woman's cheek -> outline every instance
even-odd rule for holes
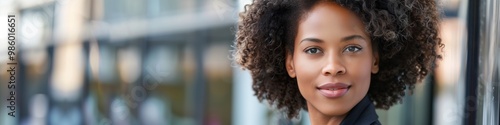
[[[371,78],[371,70],[372,62],[370,59],[372,58],[362,58],[358,60],[352,60],[352,62],[347,62],[349,65],[347,70],[351,72],[350,73],[352,76],[352,80],[357,80],[354,82],[359,83],[364,85],[363,89],[368,88],[369,88]]]
[[[321,65],[318,62],[318,61],[307,58],[300,58],[295,62],[297,62],[296,69],[297,69],[296,74],[297,72],[297,77],[301,77],[301,79],[307,80],[311,80],[316,77],[313,76],[320,75],[321,71],[320,69]]]
[[[295,67],[296,67],[296,71],[295,71],[297,76],[296,76],[299,88],[299,90],[302,94],[302,95],[307,97],[309,94],[313,94],[310,92],[313,91],[309,88],[314,88],[314,82],[318,75],[321,75],[321,70],[318,70],[319,66],[315,60],[312,60],[303,56],[297,56],[294,61]]]

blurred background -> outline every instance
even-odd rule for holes
[[[248,72],[240,69],[231,60],[231,51],[237,29],[238,13],[252,0],[0,0],[1,29],[8,29],[8,24],[4,22],[9,14],[16,16],[16,57],[18,62],[16,76],[16,117],[8,116],[10,91],[7,86],[10,77],[7,50],[8,30],[0,30],[0,96],[2,100],[0,104],[0,124],[7,125],[231,125],[309,125],[307,112],[303,111],[298,119],[287,120],[271,106],[257,101],[251,88],[251,78]],[[473,4],[463,0],[437,0],[442,12],[440,34],[445,46],[442,52],[444,58],[438,64],[436,71],[430,75],[421,83],[417,85],[413,94],[404,98],[401,104],[394,106],[389,110],[377,110],[381,122],[388,125],[469,124],[499,124],[500,70],[500,3],[496,0],[479,0]],[[475,29],[467,32],[469,20],[477,21]],[[476,38],[477,49],[470,49],[470,38]],[[472,75],[475,85],[466,81],[471,78],[470,67],[476,72]],[[471,7],[477,9],[476,13],[470,14]],[[471,33],[477,33],[476,37],[468,37]],[[467,93],[471,90],[475,90],[472,95]],[[471,56],[469,52],[477,52]]]

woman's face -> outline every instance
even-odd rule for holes
[[[297,35],[295,39],[293,54],[289,53],[286,60],[286,67],[290,77],[296,77],[300,92],[307,102],[308,109],[310,113],[314,112],[329,116],[344,116],[367,94],[370,84],[370,74],[378,72],[378,54],[373,52],[370,38],[365,31],[363,22],[352,12],[334,3],[322,2],[314,6],[299,23]]]

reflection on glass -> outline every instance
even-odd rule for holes
[[[69,44],[67,45],[61,46],[56,49],[54,59],[54,67],[52,76],[49,82],[51,84],[50,87],[51,96],[56,100],[61,101],[71,101],[71,102],[75,101],[79,98],[81,94],[84,81],[84,58],[81,44]]]
[[[138,111],[139,111],[139,117],[142,125],[172,125],[171,121],[172,119],[171,108],[169,103],[165,103],[161,100],[155,97],[150,97],[143,102]]]
[[[110,106],[110,115],[113,125],[130,125],[130,113],[129,108],[126,103],[122,98],[118,97],[113,100]]]
[[[126,83],[130,84],[138,80],[139,77],[141,72],[141,62],[142,64],[141,57],[141,53],[140,49],[136,46],[127,46],[129,47],[122,48],[118,50],[118,67],[121,80]]]
[[[176,46],[171,46],[163,45],[159,44],[159,45],[150,46],[148,54],[146,58],[144,76],[146,81],[142,81],[145,82],[150,82],[161,83],[172,84],[177,79],[175,78],[179,78],[179,67],[178,69],[179,63],[179,56],[178,49],[174,47]]]
[[[481,21],[481,26],[480,30],[482,35],[480,38],[479,73],[479,83],[478,90],[479,88],[478,101],[478,124],[493,125],[498,125],[500,116],[499,117],[500,108],[499,104],[500,91],[498,90],[500,86],[500,36],[497,34],[500,34],[500,2],[497,0],[484,0],[483,3]]]

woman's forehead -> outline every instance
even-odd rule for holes
[[[354,13],[347,9],[337,4],[330,2],[320,2],[315,5],[304,17],[299,23],[298,34],[296,34],[300,36],[311,37],[327,36],[331,38],[323,38],[326,39],[334,39],[338,40],[343,36],[354,35],[352,34],[360,35],[366,38],[369,38],[365,32],[364,25],[360,19]]]

